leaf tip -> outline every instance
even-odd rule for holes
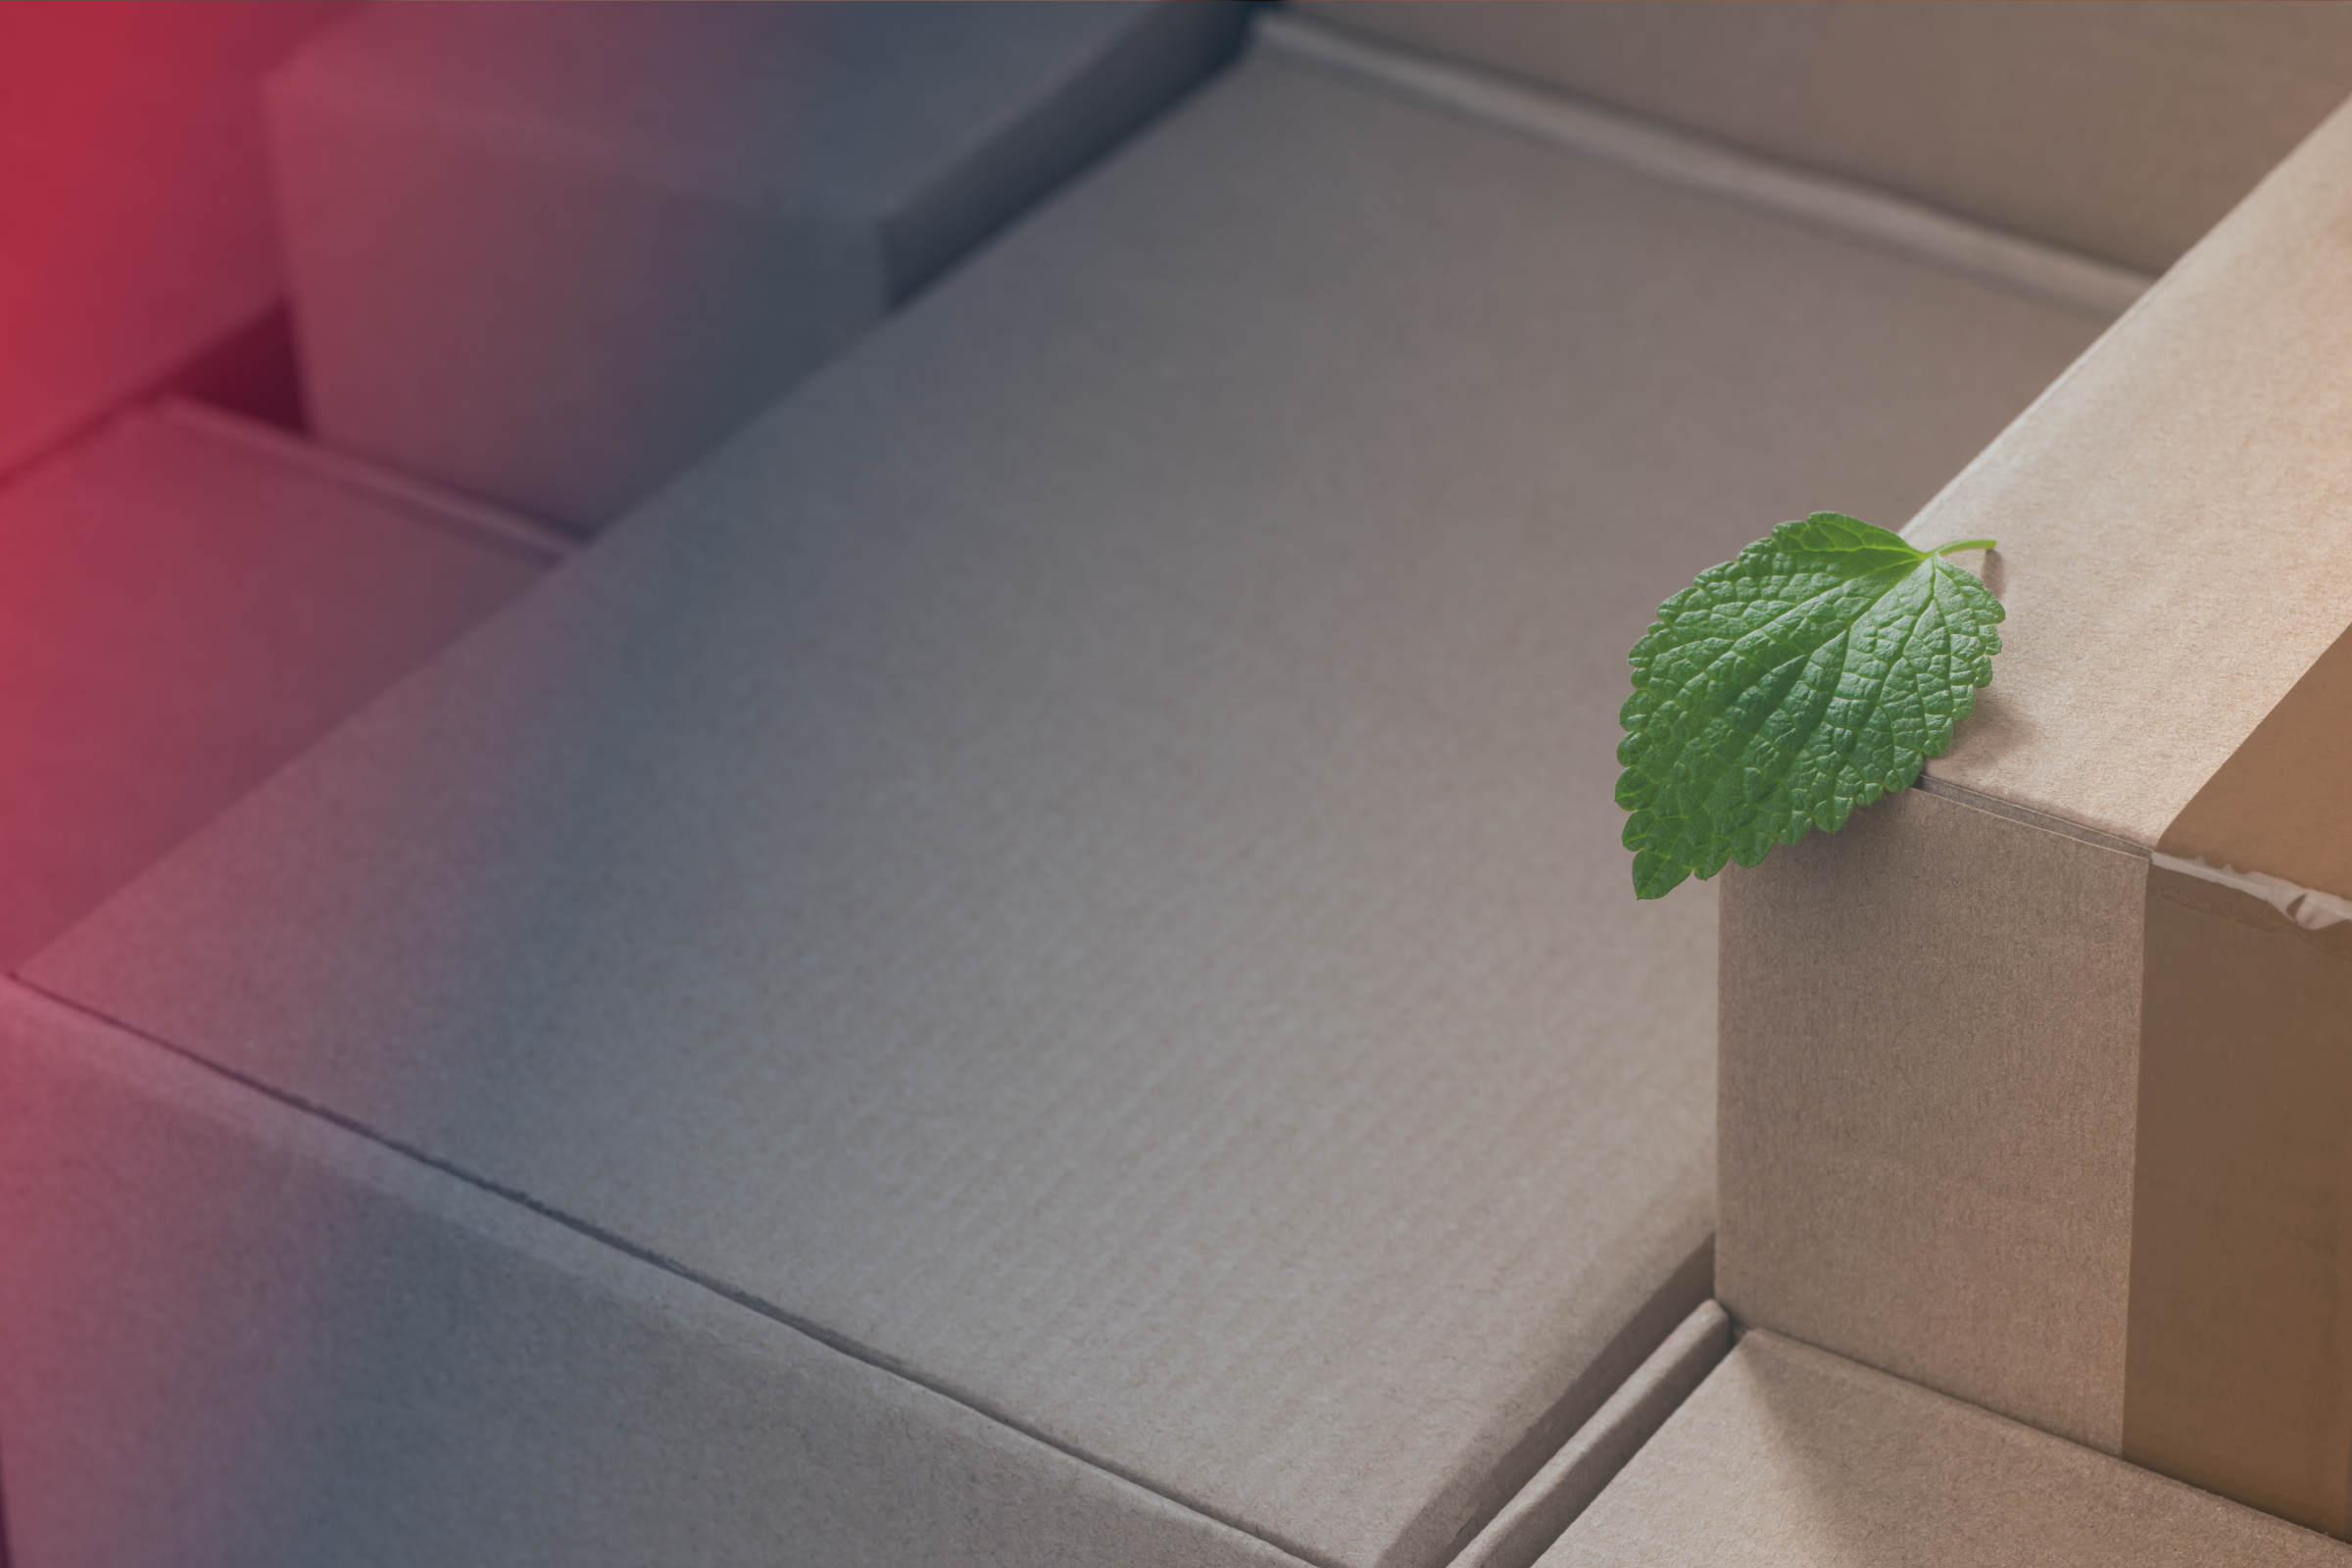
[[[1638,900],[1660,899],[1690,877],[1690,869],[1653,851],[1643,850],[1637,853],[1633,864],[1633,880]]]

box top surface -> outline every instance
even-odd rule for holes
[[[2343,279],[2352,269],[2352,117],[2334,116],[1932,504],[1906,531],[1917,545],[1989,534],[2001,542],[1985,575],[2009,612],[1993,680],[1931,776],[2152,848],[2352,621],[2352,314],[2343,309]],[[2202,849],[2239,866],[2352,895],[2352,852],[2334,831],[2250,855],[2265,807],[2202,828]],[[2271,770],[2265,788],[2274,801],[2313,789],[2341,791],[2341,775]]]
[[[51,457],[0,491],[0,736],[24,764],[0,772],[0,856],[12,869],[0,905],[0,963],[19,963],[369,700],[539,577],[546,565],[415,500],[396,500],[192,424],[138,413]]]
[[[1737,0],[1690,0],[1663,6],[1621,0],[1540,6],[1490,0],[1301,0],[1308,15],[1684,125],[1792,162],[1910,194],[1939,209],[2154,273],[2173,263],[2352,90],[2352,11],[2291,0],[2242,0],[2225,7],[2183,0],[2050,5],[1953,0],[1881,6],[1799,0],[1759,7]]]
[[[1538,1568],[1805,1565],[1885,1568],[1946,1563],[2191,1564],[2339,1565],[2352,1553],[2334,1541],[1764,1330],[1752,1331],[1538,1564]]]
[[[1110,0],[1079,5],[859,4],[807,3],[675,5],[649,3],[370,8],[312,41],[272,80],[272,91],[438,131],[483,138],[678,189],[767,207],[783,204],[839,217],[890,214],[916,199],[970,153],[1062,89],[1172,0]]]
[[[35,983],[599,1228],[869,1357],[1320,1562],[1436,1563],[1482,1519],[1516,1449],[1588,1394],[1578,1381],[1708,1233],[1711,1199],[1713,904],[1706,887],[1637,905],[1612,796],[1625,653],[1665,596],[1778,519],[1822,505],[1903,517],[2089,338],[2081,318],[1290,67],[1259,61],[1227,76],[31,964]]]

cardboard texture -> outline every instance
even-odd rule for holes
[[[1840,833],[1779,849],[1753,871],[1726,870],[1720,954],[1719,1296],[1740,1322],[1763,1324],[2113,1454],[2121,1445],[2140,986],[2141,857],[2020,824],[1914,789],[1856,814]]]
[[[2352,710],[2352,636],[2340,636],[2321,654],[2170,822],[2156,848],[2169,857],[2280,878],[2301,887],[2329,890],[2339,896],[2352,888],[2352,836],[2342,829],[2352,803],[2352,729],[2343,720]],[[2318,928],[2317,914],[2302,923]]]
[[[1261,13],[1252,29],[1257,46],[1582,155],[1596,157],[1662,181],[1772,212],[1778,216],[2082,312],[2105,323],[2121,315],[2154,281],[2150,275],[1957,217],[1905,196],[1721,143],[1688,130],[1404,48],[1285,7]]]
[[[1239,5],[1119,0],[1075,6],[858,5],[375,7],[314,42],[269,84],[273,155],[306,379],[317,428],[335,442],[579,529],[600,527],[841,348],[1046,190],[1149,118],[1234,49],[1244,14]]]
[[[2339,1537],[2347,1532],[2347,1476],[2352,1473],[2352,1332],[2341,1278],[2352,1215],[2345,1152],[2352,1144],[2352,926],[2310,932],[2243,894],[2160,868],[2149,875],[2128,1381],[2123,1454]]]
[[[2352,691],[2352,643],[2339,638],[2294,685],[2165,830],[2162,856],[2320,890],[2281,909],[2251,894],[2160,865],[2150,873],[2130,1372],[2124,1453],[2342,1537],[2352,1522],[2352,1362],[2341,1275],[2352,1254],[2352,1174],[2343,1161],[2352,1123],[2352,924],[2329,918],[2352,879],[2344,823],[2344,717]]]
[[[607,1244],[12,984],[0,983],[0,1400],[12,1548],[25,1568],[74,1564],[436,1563],[460,1567],[550,1562],[1146,1564],[1170,1568],[1296,1568],[1297,1560]]]
[[[2337,307],[2352,249],[2340,193],[2352,167],[2352,116],[2337,114],[1904,530],[1916,544],[1990,535],[2001,541],[1986,579],[2008,608],[2003,656],[1969,726],[1929,775],[2150,847],[2352,620],[2352,576],[2340,568],[2352,535],[2352,450],[2339,438],[2352,415],[2352,320]]]
[[[1221,78],[567,565],[32,961],[37,985],[488,1182],[1087,1462],[1320,1564],[1436,1565],[1466,1545],[1704,1297],[1713,1174],[1711,890],[1635,905],[1610,799],[1624,653],[1660,598],[1777,519],[1825,503],[1899,519],[2085,343],[2081,318],[1312,74],[1258,61]]]
[[[1752,1331],[1541,1562],[1541,1568],[1913,1568],[1957,1563],[2002,1568],[2063,1563],[2073,1568],[2341,1568],[2352,1552],[2322,1537],[1766,1331]]]
[[[0,964],[17,964],[365,703],[540,576],[553,552],[530,553],[415,496],[398,500],[188,423],[137,413],[27,472],[0,494],[0,743],[21,764],[0,770],[0,861],[10,868],[0,899]]]
[[[2347,1021],[2352,1019],[2352,929],[2320,892],[2280,908],[2239,890],[2161,866],[2150,873],[2130,1382],[2124,1452],[2155,1469],[2199,1479],[2340,1537],[2352,1526],[2352,1346],[2347,1346],[2341,1270],[2352,1253],[2352,1199],[2342,1153],[2352,1130]],[[2164,856],[2322,891],[2352,888],[2344,821],[2344,716],[2352,700],[2352,642],[2341,638],[2322,655],[2171,823],[2158,848]]]
[[[1450,1559],[1449,1568],[1527,1568],[1553,1543],[1721,1360],[1731,1348],[1731,1321],[1718,1303],[1703,1302],[1636,1371],[1464,1549]]]
[[[197,5],[10,4],[0,13],[0,476],[12,473],[252,325],[277,302],[284,288],[274,248],[257,88],[259,78],[304,37],[340,18],[344,5],[226,3]]]
[[[1831,0],[1758,6],[1704,0],[1662,6],[1608,0],[1563,6],[1486,0],[1298,0],[1298,10],[1332,24],[1692,128],[1739,146],[1907,194],[1946,211],[2151,273],[2169,267],[2352,90],[2352,15],[2336,7],[2288,3],[2082,3],[2057,6],[1962,0],[1873,6]]]
[[[2340,1283],[2352,1245],[2343,1152],[2352,1118],[2344,1019],[2352,1016],[2352,927],[2335,921],[2352,883],[2344,837],[2345,624],[2352,619],[2352,458],[2343,447],[2352,343],[2338,285],[2352,255],[2341,196],[2352,166],[2352,116],[2333,117],[1910,526],[1914,542],[1994,534],[1987,578],[2009,610],[1993,684],[1921,791],[1863,815],[1839,839],[1782,852],[1724,889],[1721,1293],[1735,1313],[2319,1529],[2347,1530],[2352,1400]]]

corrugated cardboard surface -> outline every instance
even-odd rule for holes
[[[1948,754],[1927,765],[1930,775],[2150,846],[2352,619],[2352,445],[2342,438],[2352,419],[2352,315],[2341,307],[2352,247],[2344,191],[2352,173],[2352,115],[2335,116],[1906,530],[1916,544],[1991,535],[2001,541],[1986,577],[2009,611],[1994,680]]]
[[[2339,1536],[2347,1531],[2347,1478],[2352,1469],[2352,1325],[2344,1279],[2352,1239],[2352,926],[2306,931],[2252,897],[2158,867],[2149,882],[2124,1454],[2130,1459]]]
[[[601,526],[872,325],[881,315],[1204,74],[1234,47],[1244,17],[1238,5],[1115,2],[1073,6],[628,5],[377,7],[315,41],[270,83],[272,145],[315,421],[336,442],[583,529]]]
[[[949,1561],[1285,1568],[1296,1560],[643,1261],[80,1014],[0,983],[0,1400],[12,1548],[24,1567],[397,1562],[507,1568],[518,1563],[886,1564]]]
[[[1548,1547],[1731,1349],[1731,1321],[1720,1305],[1710,1298],[1693,1311],[1610,1396],[1606,1403],[1553,1454],[1537,1474],[1450,1562],[1450,1568],[1526,1568]]]
[[[2343,893],[2346,624],[2352,617],[2351,321],[2341,282],[2352,269],[2352,116],[2328,122],[1909,527],[1914,542],[1997,535],[1986,577],[2009,611],[1993,681],[1948,755],[1928,764],[1933,786],[1985,799],[1989,814],[1919,795],[1855,822],[1863,837],[1783,853],[1726,890],[1721,1287],[1728,1304],[1755,1320],[2314,1526],[2344,1530],[2352,1411],[2343,1340],[2344,1147],[2352,1085],[2342,1080],[2345,927],[2304,930],[2254,899],[2027,825],[2035,812],[2172,855]]]
[[[1261,13],[1251,31],[1255,45],[1584,156],[1598,157],[1653,178],[1740,204],[1761,207],[1786,220],[1883,248],[2110,321],[2147,291],[2152,276],[1941,211],[1909,196],[1797,166],[1673,125],[1350,30],[1287,8]]]
[[[1986,1568],[2056,1564],[2123,1568],[2336,1568],[2352,1559],[2352,1550],[2302,1530],[1768,1332],[1750,1334],[1544,1559],[1540,1568],[1913,1568],[1961,1563]]]
[[[2352,90],[2352,17],[2338,7],[2286,3],[2003,4],[1978,0],[1925,0],[1901,5],[1712,3],[1531,5],[1496,1],[1303,0],[1302,9],[1341,24],[1703,130],[1735,143],[1900,191],[1978,220],[2153,272],[2170,265]]]
[[[2112,1453],[2122,1439],[2131,1239],[2144,859],[1912,790],[1856,814],[1840,833],[1779,849],[1757,868],[1726,872],[1722,921],[1719,1295],[1740,1322],[1762,1324]]]
[[[2342,1536],[2352,1527],[2352,1347],[2346,1344],[2345,1267],[2352,1258],[2352,1170],[2345,1162],[2352,1102],[2352,927],[2294,905],[2295,920],[2256,896],[2159,867],[2149,881],[2147,997],[2143,1017],[2130,1362],[2124,1452],[2138,1461]],[[2335,893],[2352,886],[2344,824],[2347,698],[2352,698],[2352,641],[2338,639],[2296,683],[2165,830],[2162,854]]]
[[[0,492],[0,754],[15,759],[0,774],[0,966],[21,961],[384,688],[538,578],[546,563],[468,530],[427,505],[394,501],[202,431],[140,414],[53,458]]]
[[[1779,518],[1826,504],[1897,520],[2082,345],[2075,318],[1298,72],[1247,66],[945,285],[841,366],[32,964],[38,983],[620,1235],[871,1358],[1210,1513],[1332,1564],[1438,1562],[1509,1494],[1690,1305],[1675,1280],[1710,1228],[1713,905],[1705,888],[1648,906],[1632,901],[1611,792],[1624,654],[1662,597]]]
[[[2167,855],[2241,871],[2263,873],[2341,897],[2352,896],[2352,834],[2344,830],[2352,812],[2352,635],[2340,636],[2310,666],[2165,829],[2158,848]]]

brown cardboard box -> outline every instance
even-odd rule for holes
[[[260,78],[304,37],[339,19],[346,6],[226,0],[201,6],[163,4],[91,6],[47,0],[0,7],[0,474],[4,478],[103,420],[122,404],[201,365],[281,307],[284,282],[275,250],[258,93]]]
[[[278,432],[186,407],[127,415],[0,488],[0,752],[16,760],[0,771],[0,964],[14,967],[365,704],[536,580],[563,551],[473,506],[316,454]]]
[[[1724,899],[1721,1295],[1736,1314],[2331,1533],[2346,1531],[2352,1391],[2344,1297],[2352,1092],[2344,1067],[2352,982],[2340,898],[2352,884],[2346,807],[2344,629],[2352,620],[2352,322],[2342,283],[2352,266],[2352,117],[2339,112],[1910,526],[1914,542],[1997,535],[1987,576],[2009,610],[1992,687],[1919,792],[1727,880]]]
[[[1189,1514],[1217,1558],[1432,1568],[1467,1547],[1707,1293],[1713,1126],[1712,891],[1635,905],[1611,797],[1624,653],[1666,592],[1771,522],[1830,498],[1871,516],[1903,517],[2092,336],[2082,316],[1294,65],[1253,60],[1200,96],[42,955],[29,982],[645,1264],[542,1303],[547,1358],[506,1326],[518,1388],[561,1381],[583,1316],[649,1317],[632,1279],[709,1293],[893,1388],[927,1475],[951,1466],[936,1434],[986,1425],[1048,1492],[1081,1462],[1060,1505],[1100,1561],[1165,1560],[1112,1477]],[[815,1400],[762,1429],[781,1503],[877,1555],[897,1540],[873,1494],[793,1466],[853,1418]],[[615,1470],[602,1438],[575,1443],[562,1405],[535,1433],[530,1487],[596,1492]],[[480,1344],[417,1340],[384,1399],[459,1400]],[[383,1519],[422,1483],[390,1467],[336,1472]],[[969,1561],[1019,1557],[987,1520],[926,1540]],[[661,1353],[716,1381],[705,1340],[682,1330]],[[299,1489],[254,1502],[268,1517],[311,1503]]]
[[[1716,0],[1658,5],[1621,0],[1539,6],[1496,0],[1299,0],[1298,10],[1336,25],[1697,130],[1725,142],[1917,198],[1936,208],[2153,274],[2177,260],[2352,89],[2352,13],[2341,7],[2269,1],[2034,4],[2026,0],[1915,0],[1895,6],[1790,0],[1765,7]]]
[[[102,1022],[0,981],[0,1336],[9,1375],[0,1381],[13,1559],[25,1565],[398,1561],[469,1568],[551,1562],[837,1563],[996,1560],[1077,1568],[1112,1560],[1184,1568],[1296,1568],[1298,1560],[596,1238]]]
[[[1150,118],[1232,53],[1245,10],[1227,1],[1118,0],[1078,6],[782,4],[376,6],[316,39],[269,83],[271,146],[306,380],[316,427],[334,443],[583,531],[602,527],[861,334],[1019,211]]]
[[[2073,1568],[2340,1568],[2352,1553],[2316,1535],[1767,1331],[1753,1331],[1541,1561],[1538,1568],[1916,1568],[1958,1563],[1993,1568],[2061,1563]]]

